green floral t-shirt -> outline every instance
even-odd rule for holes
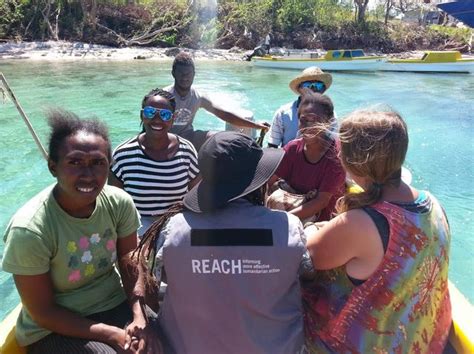
[[[139,217],[131,198],[125,191],[106,185],[97,198],[95,209],[90,217],[86,219],[75,218],[66,213],[56,201],[52,193],[53,186],[49,186],[28,202],[13,216],[4,235],[5,247],[2,263],[3,270],[18,275],[37,275],[49,272],[54,285],[55,299],[57,304],[83,316],[111,309],[125,300],[125,296],[115,264],[117,257],[117,239],[125,237],[136,231],[139,226]],[[24,307],[17,321],[16,333],[19,344],[24,346],[36,342],[51,332],[37,326]]]

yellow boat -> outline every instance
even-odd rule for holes
[[[15,335],[15,328],[17,319],[21,310],[21,302],[15,309],[11,311],[9,315],[1,322],[0,327],[0,354],[26,354],[26,348],[19,346],[16,340]]]
[[[459,354],[470,354],[474,353],[474,308],[450,281],[449,285],[452,307],[453,324],[452,324],[449,336],[449,345]],[[15,336],[15,327],[16,321],[21,309],[21,303],[3,320],[0,326],[0,354],[26,354],[26,349],[18,345]]]
[[[449,335],[449,345],[457,354],[470,354],[474,353],[474,308],[469,302],[453,284],[449,281],[449,289],[452,307],[452,323]],[[26,354],[26,348],[18,345],[15,335],[15,330],[16,322],[22,307],[20,302],[0,324],[0,354]],[[403,166],[402,171],[402,179],[410,185],[412,178],[411,172]],[[352,182],[348,180],[348,192],[355,193],[360,192],[361,188]],[[446,353],[452,353],[452,351],[447,350]],[[164,288],[164,284],[159,288]]]
[[[460,51],[426,51],[421,59],[389,59],[383,64],[379,70],[386,71],[431,72],[467,73],[474,73],[474,58],[462,58]]]
[[[349,49],[345,50],[328,50],[322,58],[316,53],[309,53],[309,57],[301,55],[293,56],[275,56],[253,57],[251,62],[256,66],[269,68],[290,69],[304,69],[312,66],[316,66],[325,71],[374,71],[378,70],[387,58],[380,56],[368,56],[360,49]]]

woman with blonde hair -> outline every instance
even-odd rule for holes
[[[318,352],[410,352],[441,353],[447,341],[451,320],[451,312],[448,288],[448,268],[450,237],[449,225],[443,209],[433,195],[426,191],[417,190],[401,181],[401,170],[408,147],[408,136],[406,124],[396,112],[357,111],[351,114],[340,125],[341,161],[348,174],[364,191],[346,195],[338,201],[337,208],[339,215],[318,230],[314,227],[309,230],[307,246],[315,269],[319,270],[317,279],[305,287],[305,302],[307,313],[307,333],[312,349]]]

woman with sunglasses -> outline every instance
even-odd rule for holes
[[[175,100],[173,95],[166,91],[159,89],[154,89],[143,98],[140,116],[143,129],[139,135],[129,139],[118,146],[113,153],[113,163],[108,183],[125,190],[131,195],[141,216],[142,226],[138,232],[141,236],[155,219],[166,212],[169,207],[182,199],[199,173],[197,161],[197,154],[192,144],[183,138],[169,132],[173,124],[175,108]]]
[[[328,73],[323,72],[320,68],[314,66],[306,69],[291,81],[289,85],[292,91],[298,95],[297,99],[280,107],[275,113],[273,119],[268,140],[268,147],[277,147],[284,146],[297,137],[298,133],[298,108],[300,104],[303,90],[309,90],[316,93],[322,94],[332,85],[332,76]]]

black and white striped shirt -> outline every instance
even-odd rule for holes
[[[188,183],[199,174],[196,150],[190,142],[178,136],[179,147],[177,152],[171,159],[159,161],[153,159],[146,154],[138,141],[138,136],[121,143],[113,152],[113,163],[111,170],[118,180],[122,182],[124,188],[132,197],[139,212],[142,216],[154,216],[163,214],[171,206],[182,199],[188,190]]]

